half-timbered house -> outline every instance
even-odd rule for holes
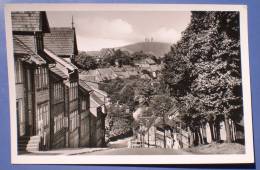
[[[65,67],[67,71],[66,72],[68,75],[68,79],[64,83],[64,90],[65,112],[65,122],[69,121],[68,122],[68,130],[66,133],[66,147],[79,147],[79,142],[80,138],[79,134],[80,126],[79,103],[78,102],[79,98],[78,81],[79,76],[78,75],[78,71],[77,67],[73,64],[74,56],[78,53],[75,29],[74,27],[70,28],[67,28],[51,28],[49,33],[45,34],[44,39],[44,45],[49,55],[53,55],[60,59]]]
[[[27,11],[25,12],[12,12],[11,16],[12,18],[12,27],[13,37],[16,83],[16,106],[18,121],[18,147],[19,151],[29,151],[43,149],[48,149],[50,145],[50,127],[49,120],[50,116],[49,93],[49,76],[48,63],[54,62],[43,52],[43,34],[49,32],[49,25],[45,12],[37,11]]]
[[[76,39],[75,28],[54,28],[50,29],[47,18],[46,13],[36,11],[30,12],[12,12],[13,37],[16,84],[16,94],[18,141],[18,145],[19,151],[31,151],[53,149],[68,147],[86,147],[91,146],[96,147],[100,147],[104,146],[105,140],[105,101],[98,96],[96,92],[86,83],[79,79],[78,69],[73,63],[74,57],[78,52]]]
[[[43,50],[54,60],[55,60],[55,65],[51,65],[49,68],[50,72],[50,98],[50,136],[51,148],[63,148],[68,146],[68,111],[66,110],[65,95],[65,84],[70,81],[70,72],[71,72],[76,69],[75,67],[63,59],[57,56],[53,53],[47,49]]]
[[[91,127],[90,108],[90,94],[92,91],[92,90],[84,81],[80,80],[79,81],[79,104],[80,122],[80,147],[86,147],[90,146],[90,131]]]
[[[105,119],[106,115],[105,108],[105,104],[103,101],[99,99],[99,97],[94,94],[96,93],[91,93],[90,96],[90,116],[91,120],[90,141],[90,146],[93,147],[103,147],[105,144]]]

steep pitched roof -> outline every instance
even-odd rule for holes
[[[91,87],[87,85],[88,84],[83,81],[84,80],[79,79],[79,83],[80,87],[82,87],[84,89],[89,92],[92,91]]]
[[[46,12],[42,11],[20,11],[18,12],[16,11],[11,13],[12,23],[12,31],[21,32],[42,32],[46,33],[50,31],[49,25],[47,17]]]
[[[114,71],[110,68],[101,68],[96,70],[100,71],[99,72],[101,76],[103,81],[106,80],[108,80],[115,79],[117,76]]]
[[[94,93],[91,93],[90,96],[90,111],[92,115],[97,116],[97,108],[101,107],[103,111],[104,109],[104,102],[99,99]]]
[[[97,106],[101,106],[105,104],[104,101],[101,100],[95,93],[91,93],[90,98],[95,102]]]
[[[80,76],[84,79],[84,80],[94,82],[98,82],[102,81],[102,78],[99,71],[97,70],[99,69],[94,69],[96,70],[89,70]]]
[[[63,66],[72,71],[78,69],[75,65],[68,61],[64,59],[59,57],[54,53],[50,50],[48,49],[44,49],[44,52],[51,58]]]
[[[125,67],[109,67],[115,72],[124,72],[127,71],[123,68]]]
[[[65,27],[61,27],[59,28],[52,28],[50,29],[50,33],[45,34],[44,39],[44,46],[52,51],[57,55],[60,56],[64,56],[77,55],[78,53],[76,36],[75,29],[73,28]]]
[[[27,48],[35,54],[36,54],[42,57],[46,62],[50,63],[54,63],[55,61],[49,56],[44,52],[42,51],[37,51],[37,49],[35,41],[35,37],[31,35],[18,34],[14,34],[13,37],[17,39],[24,44],[25,47],[26,45],[26,49]],[[17,53],[20,52],[20,53],[22,52],[21,49],[20,49],[16,46],[16,48],[15,49]],[[16,45],[15,43],[14,46]],[[19,50],[21,51],[18,51]]]
[[[17,39],[23,43],[26,47],[30,49],[30,51],[35,51],[36,47],[34,41],[35,41],[34,36],[22,35],[13,35],[13,37]],[[19,48],[15,49],[18,50],[18,49]]]
[[[19,39],[15,36],[13,37],[14,53],[17,55],[21,55],[25,56],[21,59],[28,63],[33,63],[37,65],[47,64],[46,63],[46,62],[42,57],[35,53]]]
[[[60,69],[56,66],[55,67],[51,67],[49,68],[51,72],[52,72],[63,79],[67,79],[68,77],[68,75],[67,75]]]
[[[14,36],[13,39],[13,43],[14,53],[19,54],[31,54],[33,53],[31,49],[30,51],[30,48],[23,43],[18,37]]]

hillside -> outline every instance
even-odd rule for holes
[[[145,53],[154,55],[159,58],[164,56],[164,54],[170,51],[171,44],[159,42],[140,42],[132,44],[131,44],[124,46],[120,47],[116,47],[113,49],[120,49],[123,51],[127,51],[130,53],[132,53],[142,51]],[[98,51],[87,51],[87,55],[88,54],[92,56],[103,56],[104,51],[110,50],[105,48]]]
[[[155,55],[156,57],[160,57],[164,56],[164,54],[170,51],[171,44],[159,42],[138,42],[140,43],[136,43],[128,45],[121,47],[116,48],[116,49],[120,49],[124,51],[127,51],[131,53],[135,52],[142,51],[145,53],[149,53]]]

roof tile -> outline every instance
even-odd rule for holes
[[[49,32],[49,26],[46,14],[46,12],[42,11],[16,11],[11,13],[12,21],[12,29],[13,31],[26,32],[46,32],[44,33]]]
[[[73,55],[78,53],[76,39],[75,31],[73,28],[65,27],[61,27],[59,28],[52,28],[50,29],[50,33],[45,34],[44,39],[44,43],[45,47],[49,49],[59,56],[68,56]]]
[[[46,62],[42,57],[35,53],[19,39],[15,36],[13,38],[14,49],[14,53],[17,55],[22,54],[23,56],[23,58],[25,62],[37,64],[37,65],[46,64]]]
[[[79,85],[84,89],[87,91],[90,91],[88,92],[92,91],[91,87],[86,84],[83,80],[79,79]]]

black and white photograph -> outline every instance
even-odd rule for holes
[[[253,163],[254,159],[252,125],[248,46],[247,34],[247,8],[242,5],[200,5],[128,4],[38,4],[13,4],[6,7],[6,20],[10,100],[12,163],[25,164],[29,163],[56,164],[155,164]]]

